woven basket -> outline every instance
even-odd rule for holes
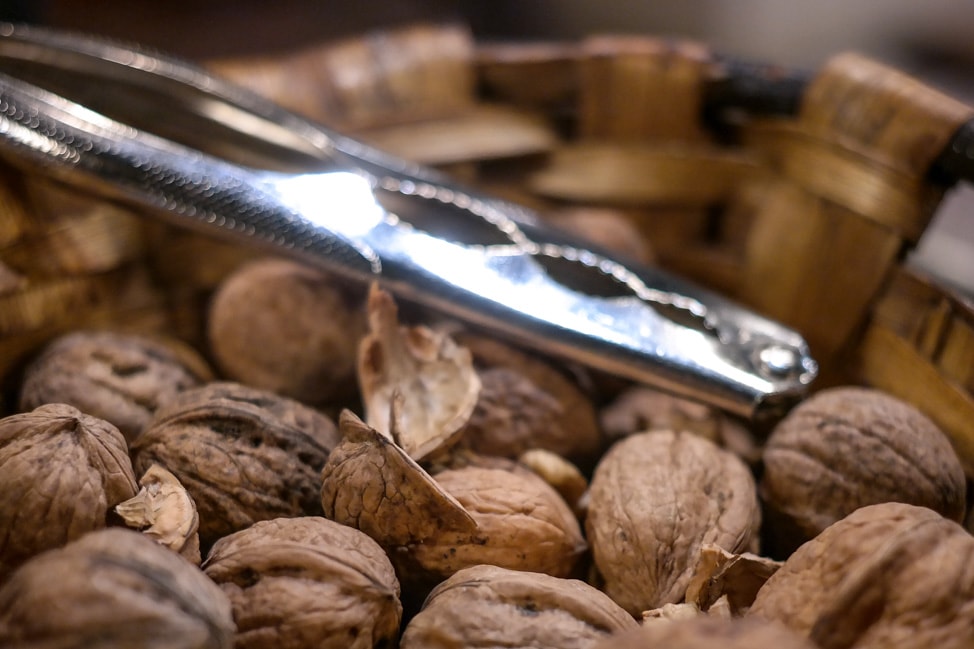
[[[445,169],[465,181],[537,208],[550,217],[603,233],[602,223],[620,218],[647,243],[657,263],[727,294],[803,332],[824,369],[818,387],[845,381],[877,386],[916,404],[950,434],[970,476],[974,471],[974,307],[904,264],[905,255],[923,233],[949,184],[929,172],[960,127],[972,117],[972,109],[886,66],[853,54],[837,56],[803,84],[800,96],[765,97],[765,105],[747,106],[747,86],[733,88],[734,69],[700,45],[634,37],[600,37],[564,44],[478,46],[462,26],[422,25],[321,45],[273,58],[208,62],[213,69],[316,119],[404,157]],[[93,201],[3,168],[0,186],[0,369],[9,403],[19,369],[48,339],[71,329],[94,326],[173,334],[201,347],[206,301],[216,284],[254,252],[153,222],[113,205]],[[728,88],[738,93],[741,105],[713,109]],[[760,74],[773,85],[777,72],[771,67]]]

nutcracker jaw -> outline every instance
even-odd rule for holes
[[[287,255],[359,282],[378,281],[393,293],[533,349],[695,399],[747,417],[774,416],[802,397],[818,371],[802,336],[720,296],[654,268],[632,264],[551,228],[529,210],[459,185],[438,172],[392,157],[298,116],[188,64],[133,48],[49,31],[9,27],[0,28],[0,154],[10,162],[45,172],[86,191],[133,204],[169,221]]]

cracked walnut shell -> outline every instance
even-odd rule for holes
[[[586,527],[596,566],[605,581],[605,591],[633,615],[683,600],[703,544],[713,543],[733,553],[755,549],[760,522],[760,513],[754,481],[749,469],[739,458],[695,434],[654,431],[630,436],[616,443],[599,462],[591,482]]]
[[[435,588],[429,595],[423,608],[407,625],[402,638],[401,649],[447,649],[457,647],[482,648],[507,647],[531,647],[537,649],[581,649],[591,647],[601,639],[616,633],[636,628],[635,620],[603,593],[583,582],[572,579],[561,579],[538,573],[516,571],[488,565],[478,565],[461,570]]]
[[[115,649],[127,647],[152,647],[156,649],[230,649],[233,645],[234,625],[229,601],[222,591],[195,566],[140,533],[123,528],[111,528],[90,533],[62,548],[43,553],[21,566],[0,589],[0,646],[69,649]]]
[[[152,423],[133,445],[132,450],[136,470],[142,474],[153,464],[159,464],[172,472],[193,498],[198,509],[200,542],[205,548],[220,537],[244,528],[259,520],[288,516],[320,514],[320,472],[332,447],[338,442],[337,429],[328,417],[293,400],[262,390],[233,383],[214,383],[183,392],[157,414]]]
[[[133,470],[124,440],[117,428],[105,421],[85,414],[68,404],[47,404],[28,412],[0,419],[0,491],[3,495],[0,516],[0,576],[39,552],[59,547],[91,531],[105,527],[107,515],[113,506],[135,495],[137,489]]]
[[[218,584],[230,599],[238,630],[234,647],[238,649],[366,649],[395,646],[402,612],[399,584],[389,559],[378,545],[362,532],[320,517],[300,517],[263,521],[222,539],[214,545],[204,565],[205,573]]]
[[[960,525],[927,508],[900,503],[884,503],[860,508],[796,550],[762,587],[747,615],[779,621],[813,641],[820,649],[904,649],[923,646],[950,649],[974,646],[974,538]]]
[[[911,405],[878,390],[855,387],[841,387],[822,391],[798,405],[774,429],[764,449],[764,471],[760,485],[761,495],[769,509],[769,523],[783,548],[791,549],[862,506],[891,501],[902,502],[930,508],[953,520],[961,521],[965,511],[965,478],[962,466],[948,439],[933,422]]]

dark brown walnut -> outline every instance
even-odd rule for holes
[[[205,573],[221,587],[231,601],[238,630],[234,647],[238,649],[360,649],[395,646],[402,612],[399,584],[389,559],[380,547],[362,532],[320,517],[266,520],[220,540],[211,550],[204,565]]]
[[[571,378],[548,362],[496,340],[467,332],[456,332],[454,338],[471,351],[483,385],[480,399],[463,434],[466,443],[483,452],[514,457],[531,448],[540,448],[557,453],[582,466],[591,466],[602,448],[602,438],[593,402]]]
[[[840,387],[820,392],[797,406],[773,431],[764,450],[764,471],[760,487],[762,498],[769,507],[769,524],[775,534],[776,543],[786,552],[815,535],[861,506],[893,501],[928,507],[960,522],[965,512],[965,476],[959,460],[946,437],[934,423],[912,406],[888,394],[868,388]]]
[[[131,447],[136,470],[143,474],[152,464],[159,464],[172,472],[193,498],[198,509],[200,542],[206,547],[219,538],[261,520],[279,517],[320,514],[320,473],[331,450],[339,441],[336,427],[328,417],[298,402],[267,391],[232,383],[214,383],[182,393],[158,413],[150,425]]]
[[[401,649],[425,649],[519,647],[535,649],[580,649],[594,646],[599,640],[613,634],[636,628],[635,620],[603,593],[581,581],[557,578],[538,573],[515,571],[494,566],[480,565],[461,570],[435,588],[428,597],[423,608],[407,625],[400,644]]]
[[[140,490],[134,497],[116,505],[115,510],[129,527],[139,530],[162,545],[180,554],[196,565],[200,565],[201,557],[198,531],[199,519],[195,502],[175,476],[160,466],[154,463],[139,480]]]
[[[443,579],[463,568],[481,564],[495,565],[511,569],[545,573],[558,577],[569,576],[586,546],[578,521],[571,510],[558,493],[538,476],[529,470],[510,471],[501,469],[472,466],[435,473],[434,478],[443,489],[458,501],[473,518],[477,526],[476,533],[445,531],[427,541],[397,549],[393,556],[399,567],[401,576],[419,581],[430,578]]]
[[[345,410],[339,417],[339,426],[344,439],[331,453],[322,472],[322,507],[326,517],[364,532],[385,548],[423,542],[447,531],[475,534],[477,525],[472,516],[421,467],[391,440],[363,422],[351,412]]]
[[[616,443],[599,462],[591,482],[586,527],[595,563],[605,582],[605,592],[632,614],[683,600],[703,544],[715,544],[731,552],[755,550],[760,522],[760,512],[753,478],[748,468],[740,459],[709,441],[692,433],[654,431],[630,436]]]
[[[356,384],[355,373],[357,344],[365,331],[365,315],[361,295],[344,286],[342,281],[307,266],[287,260],[263,259],[243,266],[224,280],[215,293],[208,312],[207,333],[211,351],[218,366],[227,378],[284,395],[314,405],[346,401],[355,396]]]
[[[710,616],[692,616],[684,619],[655,621],[643,624],[639,629],[618,634],[599,643],[594,649],[653,649],[657,648],[680,649],[797,649],[816,649],[813,644],[781,624],[748,618],[717,618]]]
[[[0,420],[0,578],[32,556],[44,551],[62,546],[90,531],[105,527],[107,514],[117,504],[135,495],[137,487],[125,440],[118,429],[106,421],[86,415],[66,404],[47,404],[26,413],[12,415]]]
[[[158,408],[180,391],[197,386],[212,379],[212,373],[204,360],[192,349],[179,341],[106,331],[89,331],[85,330],[65,335],[51,342],[26,369],[20,393],[20,409],[26,411],[46,403],[69,403],[87,414],[112,422],[130,442],[142,431]]]
[[[894,649],[920,647],[951,649],[974,646],[974,538],[956,523],[927,508],[899,503],[885,503],[860,508],[799,548],[761,589],[747,615],[778,621],[809,638],[822,649]]]
[[[112,528],[90,533],[62,548],[39,555],[22,566],[0,588],[0,646],[63,649],[115,649],[129,647],[152,647],[156,649],[230,649],[233,645],[234,625],[229,601],[224,593],[195,566],[140,533],[122,528]]]
[[[481,385],[469,351],[455,342],[447,333],[424,326],[403,326],[398,319],[398,307],[390,294],[373,283],[368,298],[369,332],[362,340],[359,351],[358,376],[368,424],[391,438],[411,457],[418,461],[446,453],[459,439],[477,401]]]

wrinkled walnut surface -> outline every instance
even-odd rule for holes
[[[517,647],[568,649],[591,647],[603,637],[637,627],[634,619],[600,591],[578,580],[561,579],[538,573],[514,571],[494,566],[480,565],[461,570],[435,588],[428,597],[423,609],[408,623],[400,645],[402,649],[467,647],[472,648]]]
[[[615,444],[598,464],[591,483],[586,527],[596,566],[604,579],[606,592],[633,615],[683,599],[702,546],[710,542],[734,553],[755,548],[760,515],[754,482],[749,469],[737,457],[695,434],[654,431],[631,436]]]
[[[389,559],[373,540],[357,530],[320,517],[301,517],[263,521],[222,539],[214,545],[204,565],[205,573],[219,585],[230,599],[238,629],[235,646],[239,649],[361,649],[393,646],[398,634],[402,610],[399,598],[399,584]]]
[[[926,417],[912,406],[880,391],[864,388],[842,387],[823,391],[800,404],[775,428],[765,448],[761,495],[768,505],[793,531],[784,531],[799,536],[791,545],[812,538],[831,524],[864,505],[895,501],[928,507],[954,520],[961,520],[965,511],[965,478],[961,464],[945,435]]]
[[[599,643],[595,649],[652,649],[656,648],[695,649],[816,649],[814,645],[783,625],[752,618],[718,618],[710,616],[691,616],[683,619],[652,621],[635,630],[619,634]]]
[[[434,575],[444,579],[462,568],[482,564],[490,564],[512,569],[545,573],[558,577],[569,575],[586,545],[576,518],[559,494],[539,477],[528,470],[512,471],[472,466],[435,473],[434,478],[442,488],[457,500],[476,521],[477,529],[474,534],[463,532],[445,532],[424,543],[411,545],[394,555],[405,574]]]
[[[360,296],[350,294],[343,286],[344,282],[310,267],[288,260],[267,258],[246,264],[224,280],[215,293],[208,312],[207,331],[210,348],[217,364],[228,378],[312,404],[339,402],[355,396],[356,347],[365,330],[365,315]]]
[[[0,577],[34,554],[60,546],[90,531],[104,527],[109,510],[117,504],[133,496],[137,489],[135,478],[124,439],[118,429],[104,420],[89,416],[66,404],[48,404],[27,412],[0,419]]]
[[[193,350],[180,342],[106,331],[78,331],[61,337],[50,343],[26,370],[20,394],[20,409],[26,411],[46,403],[69,403],[85,413],[112,422],[130,442],[144,429],[157,409],[179,392],[212,379],[212,373],[204,360]]]
[[[813,640],[822,649],[853,647],[857,649],[924,647],[947,649],[974,646],[974,539],[958,524],[929,509],[901,503],[886,503],[860,508],[799,548],[761,589],[747,615],[779,621]]]
[[[223,592],[196,567],[140,533],[122,528],[111,528],[90,533],[62,548],[45,553],[24,564],[0,589],[0,646],[54,649],[115,649],[131,647],[151,647],[155,649],[230,649],[233,645],[234,626],[229,602]]]
[[[472,516],[402,449],[392,441],[348,411],[344,411],[339,418],[340,429],[343,433],[343,441],[332,451],[322,472],[322,507],[326,517],[364,532],[385,548],[427,541],[447,531],[474,534],[477,526]]]
[[[132,452],[137,471],[142,474],[155,462],[173,473],[191,495],[198,508],[200,541],[205,547],[220,537],[265,519],[320,513],[320,472],[338,438],[337,429],[329,418],[293,400],[262,390],[233,383],[214,383],[181,394],[157,414],[150,426],[133,445]]]

